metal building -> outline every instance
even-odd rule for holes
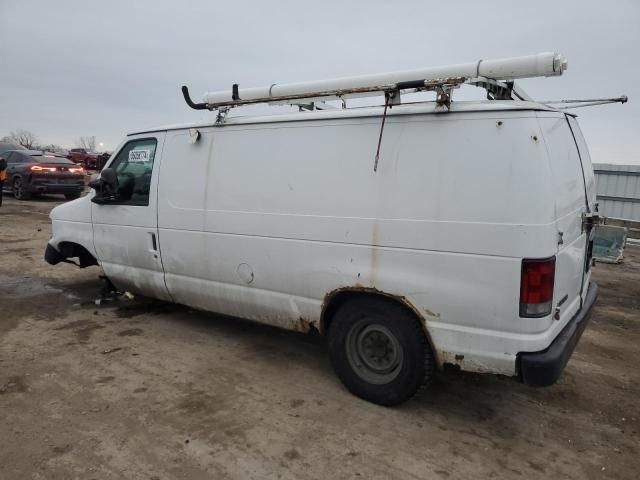
[[[640,165],[593,164],[596,177],[597,195],[600,214],[607,217],[617,218],[636,221],[640,221]]]

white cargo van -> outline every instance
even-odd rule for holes
[[[588,151],[575,117],[545,105],[517,98],[451,103],[451,88],[470,79],[428,80],[417,88],[437,91],[438,101],[401,105],[396,94],[417,82],[381,86],[387,99],[384,107],[318,110],[312,103],[307,111],[260,117],[225,117],[226,107],[251,103],[235,85],[230,102],[195,104],[185,95],[190,106],[221,110],[216,121],[133,132],[122,142],[88,195],[52,210],[53,234],[44,256],[52,265],[77,256],[80,266],[98,265],[118,289],[302,332],[315,329],[327,337],[332,364],[345,386],[358,397],[389,406],[410,399],[446,363],[463,370],[508,375],[531,385],[550,385],[558,379],[586,324],[597,295],[597,286],[590,280],[591,228],[596,216],[594,177]],[[366,90],[351,83],[344,88],[308,88],[307,98],[344,97]],[[490,98],[517,92],[511,83],[476,76],[473,83],[487,88]],[[302,92],[272,96],[273,102],[306,98]]]

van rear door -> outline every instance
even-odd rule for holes
[[[593,247],[593,239],[598,218],[596,199],[596,190],[595,177],[592,164],[586,142],[583,136],[575,116],[567,114],[565,116],[569,125],[579,157],[583,178],[585,197],[585,213],[582,223],[582,229],[586,236],[585,268],[584,269],[582,295],[583,301],[585,299],[591,275],[591,266]]]
[[[595,184],[590,160],[578,125],[574,117],[541,114],[539,120],[549,157],[549,167],[554,188],[555,212],[555,223],[557,231],[557,248],[553,308],[556,318],[564,323],[574,316],[580,309],[585,298],[590,278],[589,246],[590,242],[589,231],[584,228],[585,220],[593,212],[595,195]]]

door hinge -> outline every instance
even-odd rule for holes
[[[590,234],[594,227],[600,224],[601,218],[598,212],[597,211],[589,213],[582,212],[582,232],[585,233]]]

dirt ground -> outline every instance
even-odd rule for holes
[[[373,405],[351,396],[333,375],[323,343],[314,338],[140,298],[95,304],[101,284],[96,267],[80,270],[70,265],[48,266],[42,256],[50,233],[49,210],[61,201],[54,196],[22,203],[6,197],[0,212],[0,479],[309,479],[313,478],[416,479],[522,478],[637,479],[640,468],[640,248],[628,248],[623,265],[596,265],[594,277],[601,287],[601,296],[592,320],[558,385],[536,390],[502,377],[451,372],[439,374],[427,394],[393,410]]]

